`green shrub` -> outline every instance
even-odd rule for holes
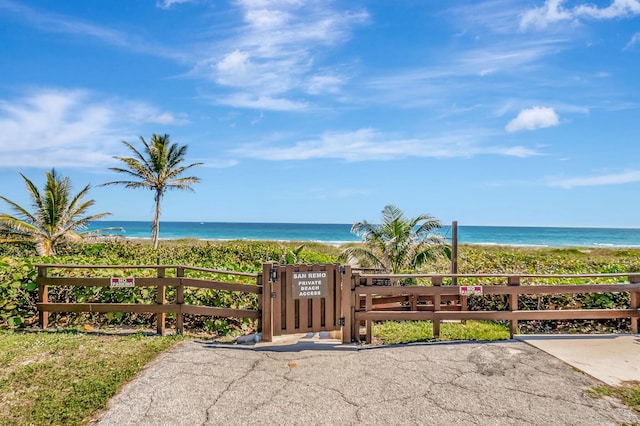
[[[37,319],[36,301],[37,297],[35,263],[106,265],[186,265],[241,272],[260,273],[265,261],[281,262],[294,250],[297,255],[296,261],[300,263],[337,263],[341,248],[317,243],[307,243],[299,250],[301,244],[263,241],[209,241],[191,240],[163,241],[157,252],[153,250],[150,241],[121,239],[61,246],[56,257],[46,258],[34,258],[35,252],[22,256],[9,256],[0,261],[0,327],[19,327],[28,325]],[[640,249],[557,249],[472,246],[465,245],[460,247],[458,267],[460,273],[513,273],[558,274],[620,273],[640,271]],[[606,309],[628,307],[629,301],[628,294],[561,295],[528,295],[519,297],[519,309]],[[49,298],[51,302],[100,302],[155,303],[156,292],[154,288],[113,289],[93,287],[57,287],[50,287]],[[185,292],[185,302],[191,304],[256,309],[258,305],[258,297],[254,294],[187,288]],[[51,325],[76,325],[86,322],[117,325],[124,324],[153,326],[154,315],[113,313],[101,314],[50,314]],[[185,326],[226,333],[252,326],[244,319],[216,319],[192,315],[185,318]],[[142,269],[134,271],[65,269],[50,273],[74,277],[124,275],[153,276],[155,271]],[[504,296],[469,297],[469,310],[508,310],[508,299]],[[629,329],[629,320],[571,322],[570,326],[599,327],[603,329]],[[255,283],[254,278],[242,278],[189,270],[187,277]],[[520,323],[537,331],[569,327],[567,322],[552,321],[544,322]],[[464,284],[504,284],[504,279],[485,279],[465,280]],[[544,284],[577,284],[589,281],[576,279],[546,280]],[[449,266],[445,261],[432,266],[432,272],[447,272]],[[7,243],[1,243],[0,253],[13,251],[24,254],[15,246],[9,250]],[[168,287],[166,296],[169,301],[175,300],[175,289]],[[167,269],[167,274],[176,273]],[[168,314],[169,321],[175,320]]]
[[[30,261],[22,261],[5,258],[0,261],[0,327],[19,327],[34,321],[37,316],[37,311],[35,303],[37,299],[37,286],[35,280],[38,272]]]

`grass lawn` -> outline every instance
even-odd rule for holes
[[[374,324],[373,334],[382,344],[393,344],[434,341],[432,322],[428,321],[403,321],[399,322],[389,321]],[[466,323],[452,322],[445,322],[441,323],[439,341],[470,340],[486,341],[501,340],[506,340],[510,338],[509,330],[504,326],[497,323],[482,321],[466,321]]]
[[[0,425],[48,425],[55,424],[76,425],[85,424],[96,412],[105,407],[108,400],[125,383],[160,353],[182,338],[174,336],[146,336],[141,333],[129,335],[108,335],[88,334],[76,331],[40,332],[0,332]]]
[[[592,394],[599,396],[606,396],[618,399],[628,406],[632,408],[640,414],[640,384],[631,384],[631,385],[615,387],[613,386],[599,386],[590,390]]]

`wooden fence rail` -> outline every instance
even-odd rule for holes
[[[360,325],[364,322],[366,342],[371,343],[372,323],[376,321],[423,320],[433,321],[434,338],[439,336],[441,321],[454,320],[503,320],[510,321],[510,333],[512,337],[517,333],[518,321],[523,320],[615,319],[630,318],[632,333],[638,333],[638,326],[640,291],[640,273],[622,274],[543,275],[537,274],[404,274],[400,275],[382,274],[361,274],[356,272],[353,277],[352,285],[354,310],[351,334],[356,340],[360,340]],[[518,310],[519,295],[561,294],[616,293],[629,292],[630,300],[629,309],[574,309],[552,310]],[[496,295],[505,295],[508,300],[508,310],[500,311],[467,311],[467,296],[462,295],[461,288],[465,279],[473,283],[466,287],[476,287],[477,297]],[[627,279],[627,282],[611,284],[565,284],[551,285],[538,283],[549,279],[574,281],[585,280],[614,280]],[[390,286],[389,283],[405,279],[418,279],[430,281],[431,286]],[[503,280],[505,285],[480,285],[476,284],[479,279],[494,280]],[[442,285],[445,278],[459,285]],[[524,280],[529,281],[528,285],[522,285]]]
[[[38,289],[38,306],[40,326],[44,328],[48,326],[49,312],[97,312],[150,313],[156,315],[157,334],[164,334],[166,330],[166,314],[171,313],[176,315],[176,333],[184,333],[184,315],[189,314],[219,317],[250,318],[261,322],[261,306],[262,297],[258,296],[259,309],[241,309],[184,304],[184,288],[199,288],[257,294],[262,295],[262,275],[197,267],[177,265],[85,265],[39,264],[37,281]],[[155,277],[132,277],[134,287],[156,287],[156,304],[132,303],[101,303],[97,302],[79,303],[49,303],[49,286],[111,287],[112,277],[78,277],[50,276],[52,270],[79,270],[87,271],[104,270],[118,270],[122,271],[141,270],[155,270]],[[210,274],[250,278],[255,280],[255,284],[249,284],[184,277],[187,271],[203,272]],[[168,302],[166,296],[166,287],[176,287],[175,302]]]
[[[434,337],[439,336],[441,322],[449,320],[488,320],[509,321],[511,336],[518,332],[518,321],[529,320],[618,319],[629,319],[631,333],[638,333],[638,319],[640,315],[640,273],[612,274],[547,275],[537,274],[376,274],[328,264],[322,271],[335,271],[335,288],[325,294],[322,302],[318,299],[289,300],[286,296],[292,294],[292,267],[276,269],[272,263],[264,263],[261,273],[255,274],[179,265],[72,265],[38,264],[38,307],[41,327],[47,327],[50,312],[123,312],[156,314],[157,333],[164,334],[167,313],[176,314],[176,332],[183,333],[185,314],[219,317],[250,318],[258,321],[258,329],[268,341],[274,335],[291,332],[281,321],[300,325],[294,331],[342,329],[343,342],[361,341],[360,328],[364,324],[366,341],[371,342],[372,323],[376,321],[397,320],[432,320]],[[117,270],[116,276],[135,271],[152,270],[149,276],[135,277],[132,285],[156,288],[156,303],[53,303],[49,301],[49,286],[75,286],[112,287],[112,278],[108,276],[110,270]],[[629,293],[629,307],[610,309],[592,309],[528,310],[519,308],[520,297],[527,295],[584,294],[592,293]],[[257,295],[258,309],[239,309],[185,304],[185,288],[223,290]],[[506,296],[506,310],[468,310],[468,297],[490,297],[495,295]],[[82,277],[66,277],[70,270],[86,270]],[[189,277],[189,272],[210,274],[212,279]],[[175,288],[175,300],[167,301],[166,288]],[[221,281],[219,275],[250,283]],[[421,285],[393,285],[410,281]],[[473,292],[461,291],[466,287],[474,287]],[[306,272],[316,269],[306,266]]]

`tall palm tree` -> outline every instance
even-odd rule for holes
[[[415,272],[420,266],[442,254],[450,256],[449,251],[442,237],[434,232],[442,227],[442,223],[429,214],[423,214],[413,218],[406,218],[400,209],[392,205],[386,205],[382,211],[382,224],[372,224],[366,221],[358,222],[352,226],[351,232],[363,238],[364,246],[349,247],[343,251],[342,258],[348,260],[355,259],[377,268],[382,268],[385,272],[395,274],[411,272]]]
[[[102,213],[84,216],[90,207],[94,205],[94,200],[82,201],[90,189],[90,185],[85,186],[77,195],[71,197],[71,185],[70,178],[59,176],[53,168],[50,172],[46,172],[46,182],[42,195],[38,189],[28,178],[21,174],[33,203],[33,213],[2,195],[0,198],[10,205],[15,212],[15,217],[5,213],[0,214],[0,224],[8,233],[29,239],[36,242],[36,248],[38,255],[43,256],[55,255],[57,246],[62,242],[79,240],[88,234],[94,235],[97,231],[86,231],[87,226],[90,221],[97,220],[106,216],[111,213]]]
[[[165,134],[161,136],[154,133],[148,143],[141,135],[140,139],[144,147],[144,151],[140,152],[131,144],[125,141],[122,142],[133,152],[133,157],[113,157],[125,163],[126,168],[112,167],[110,170],[127,175],[134,180],[112,181],[100,186],[115,185],[123,185],[127,188],[143,188],[154,191],[155,213],[152,228],[153,249],[158,248],[160,208],[162,199],[168,189],[194,190],[189,184],[199,183],[200,179],[194,176],[186,177],[180,177],[184,172],[193,167],[202,165],[204,163],[195,163],[185,166],[181,165],[184,161],[187,150],[187,145],[180,146],[176,143],[170,144],[169,135]]]

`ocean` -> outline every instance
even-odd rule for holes
[[[535,227],[489,226],[468,226],[458,225],[458,240],[460,244],[496,245],[544,247],[640,247],[640,229],[604,228]],[[160,239],[177,239],[192,238],[206,240],[265,240],[288,241],[315,241],[330,244],[339,244],[361,240],[350,232],[351,224],[310,224],[288,223],[231,223],[209,222],[160,222]],[[122,228],[124,232],[115,232],[115,234],[131,238],[150,238],[151,222],[125,221],[96,221],[91,224],[89,229],[113,227]],[[450,240],[451,236],[451,226],[446,226],[439,231],[442,236]]]

